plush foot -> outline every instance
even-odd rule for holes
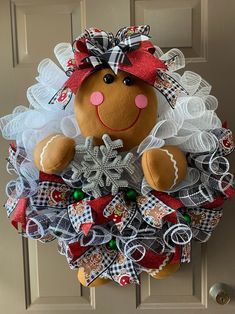
[[[178,270],[179,270],[180,266],[180,264],[167,264],[163,269],[158,272],[154,271],[150,273],[149,273],[153,278],[158,279],[163,279],[169,276]]]
[[[92,282],[89,286],[90,287],[96,287],[109,283],[110,281],[109,279],[99,278],[98,278]],[[83,268],[79,268],[77,275],[78,280],[83,286],[87,287],[85,276],[84,270]]]
[[[142,160],[142,166],[145,178],[150,186],[155,190],[160,191],[165,191],[169,190],[175,186],[183,180],[186,174],[187,166],[186,159],[184,155],[177,147],[173,146],[165,146],[160,149],[156,148],[148,150],[143,153]]]
[[[64,136],[60,134],[55,134],[49,136],[38,143],[33,152],[34,160],[36,166],[39,170],[44,172],[48,174],[55,174],[60,172],[64,170],[74,157],[75,151],[75,143],[73,139]]]

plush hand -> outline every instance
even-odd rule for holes
[[[148,150],[143,153],[142,160],[142,166],[145,178],[150,186],[155,190],[160,191],[164,191],[168,190],[172,188],[183,180],[186,174],[187,166],[186,158],[182,152],[177,147],[168,145],[161,148],[156,148]]]
[[[73,139],[64,136],[60,134],[55,134],[49,136],[38,143],[34,150],[33,155],[35,164],[38,169],[48,174],[56,174],[64,170],[74,157],[75,151],[75,143]]]

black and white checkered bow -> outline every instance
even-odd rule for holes
[[[88,51],[90,55],[82,60],[85,63],[91,63],[94,68],[100,65],[105,64],[109,65],[115,74],[117,74],[119,64],[131,65],[131,63],[127,56],[127,52],[135,50],[139,48],[141,42],[144,41],[149,40],[148,34],[149,32],[149,26],[145,25],[146,26],[140,26],[136,28],[124,28],[119,31],[115,38],[112,33],[107,33],[101,30],[93,29],[86,30],[84,34],[76,40],[73,46],[76,51],[77,47],[77,42],[82,39],[83,41],[85,38],[85,44]]]

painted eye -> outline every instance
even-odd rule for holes
[[[110,74],[106,74],[105,76],[104,74],[103,81],[107,84],[111,84],[114,80],[114,75]]]
[[[128,86],[129,86],[133,85],[134,81],[133,80],[130,76],[128,76],[123,79],[123,83]]]

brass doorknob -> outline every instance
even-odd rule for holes
[[[231,299],[229,292],[230,289],[229,288],[226,284],[222,283],[216,283],[210,288],[209,293],[211,297],[217,304],[224,305],[229,303]]]

